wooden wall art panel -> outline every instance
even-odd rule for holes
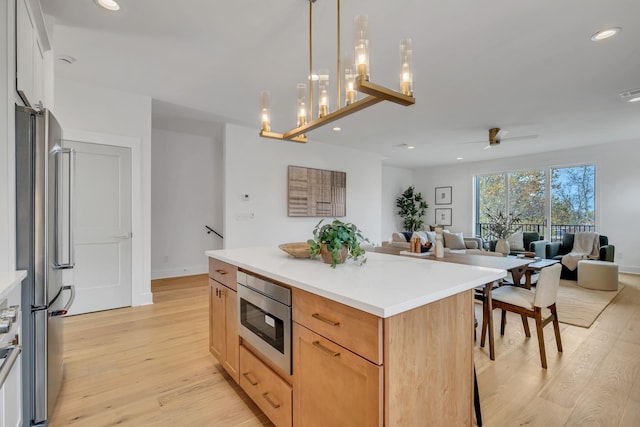
[[[342,217],[346,215],[346,172],[341,172],[294,166],[288,166],[288,216],[293,217]]]

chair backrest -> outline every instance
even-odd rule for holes
[[[564,233],[562,241],[561,246],[559,250],[559,254],[563,255],[568,253],[572,251],[573,249],[575,234],[573,233]],[[600,246],[604,246],[608,245],[608,237],[604,235],[599,235],[599,242]]]
[[[538,232],[530,232],[526,231],[522,233],[523,235],[523,245],[526,251],[530,251],[531,244],[532,242],[540,240],[540,236]]]
[[[542,269],[537,283],[534,299],[534,306],[545,308],[555,303],[559,286],[560,276],[562,268],[561,263],[557,263],[553,265]]]

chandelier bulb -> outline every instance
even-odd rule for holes
[[[412,83],[413,79],[412,66],[412,52],[411,39],[403,39],[400,44],[401,65],[400,78],[400,85],[401,93],[408,96],[413,96]]]
[[[368,26],[368,17],[365,15],[360,15],[355,17],[354,22],[354,43],[357,77],[362,80],[369,81],[370,76],[369,73],[369,49]]]

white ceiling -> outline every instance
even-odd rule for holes
[[[640,141],[640,104],[621,101],[618,93],[640,87],[640,1],[636,0],[453,0],[449,1],[429,0],[346,0],[341,3],[342,51],[351,50],[352,18],[359,13],[369,15],[372,82],[395,89],[397,85],[400,40],[409,37],[413,40],[415,106],[405,107],[383,102],[340,121],[341,133],[322,128],[309,133],[309,144],[318,141],[380,153],[385,164],[408,167],[451,163],[461,156],[465,162],[627,140]],[[259,129],[259,91],[271,90],[272,130],[283,132],[295,127],[295,84],[304,81],[308,73],[308,0],[180,0],[119,0],[121,11],[108,13],[90,0],[41,0],[44,12],[55,17],[53,40],[56,55],[69,54],[78,60],[72,65],[56,61],[56,76],[147,95],[154,99],[154,126],[177,127],[180,119],[215,125],[222,120]],[[332,0],[318,0],[314,5],[314,65],[332,70],[331,80],[335,83],[336,41],[336,3]],[[536,139],[501,142],[501,146],[483,151],[491,126],[509,130],[508,137],[539,135]],[[596,43],[589,39],[594,32],[612,26],[623,27],[617,37]],[[415,145],[414,151],[397,147],[401,144]]]

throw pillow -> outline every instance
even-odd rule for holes
[[[430,232],[426,232],[429,243],[430,241],[434,246],[436,242],[436,232],[432,231],[428,231]]]
[[[392,234],[392,242],[407,242],[407,240],[404,235],[400,233],[395,232],[393,233]]]
[[[518,251],[522,252],[525,251],[523,237],[523,233],[521,232],[517,232],[513,234],[506,240],[508,240],[509,246],[511,251]]]
[[[467,249],[479,249],[478,242],[474,240],[467,242],[465,242]]]
[[[422,246],[423,245],[428,241],[427,234],[423,231],[417,231],[413,233],[414,236],[418,236],[420,238],[421,242]]]
[[[465,245],[462,232],[458,233],[443,232],[444,242],[444,247],[456,250],[462,249],[462,250],[466,249],[466,245]]]

